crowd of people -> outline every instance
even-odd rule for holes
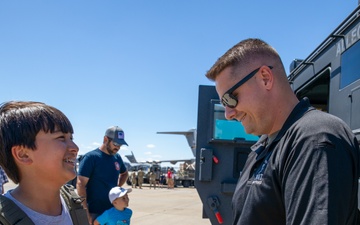
[[[147,175],[147,178],[149,182],[149,187],[151,190],[152,186],[155,190],[157,188],[155,187],[162,188],[166,185],[167,185],[168,189],[173,189],[175,184],[174,181],[175,174],[174,169],[169,167],[166,172],[167,173],[163,173],[157,168],[151,168]],[[145,173],[142,167],[140,167],[138,171],[134,171],[130,172],[130,179],[132,188],[137,188],[142,189],[144,181]]]

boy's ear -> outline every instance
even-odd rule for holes
[[[29,149],[19,145],[17,146],[13,146],[11,150],[12,150],[12,154],[14,158],[14,159],[17,163],[26,164],[30,164],[32,163],[32,159],[29,156],[28,151],[30,151]]]

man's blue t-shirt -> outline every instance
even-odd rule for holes
[[[85,177],[90,178],[86,186],[87,200],[89,212],[99,214],[112,207],[108,195],[111,188],[118,186],[118,180],[119,174],[126,172],[126,168],[120,155],[118,154],[113,155],[109,155],[103,152],[99,149],[96,149],[85,154],[80,163],[79,168],[78,174]]]
[[[110,208],[112,209],[107,210],[101,215],[95,219],[102,225],[130,225],[130,219],[132,215],[132,210],[127,208],[126,208],[122,211],[118,210],[114,207]]]

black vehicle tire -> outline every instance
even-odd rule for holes
[[[183,181],[182,182],[182,186],[188,188],[190,185],[190,181],[189,180],[185,180]]]

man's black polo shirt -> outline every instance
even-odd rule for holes
[[[329,114],[313,109],[306,98],[299,102],[290,115],[274,140],[266,146],[250,153],[239,180],[232,201],[234,224],[239,225],[266,225],[271,224],[276,225],[289,224],[293,225],[300,224],[307,225],[314,224],[318,225],[329,224],[337,225],[344,224],[355,224],[357,213],[357,197],[359,170],[359,149],[357,141],[352,132],[344,122],[338,118]]]

